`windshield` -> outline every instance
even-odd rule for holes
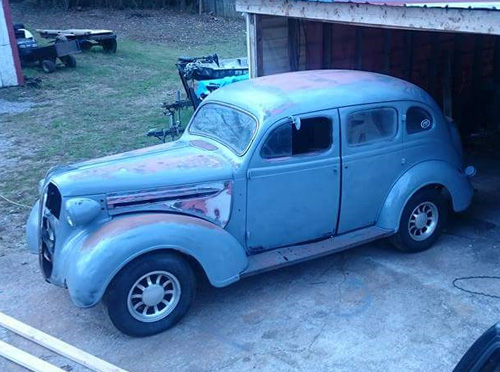
[[[256,120],[249,115],[233,108],[222,105],[214,104],[206,104],[200,108],[192,122],[189,129],[190,133],[206,136],[214,139],[230,148],[234,152],[239,155],[245,152],[253,138],[257,125]]]

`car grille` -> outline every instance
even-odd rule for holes
[[[40,258],[40,265],[45,278],[50,278],[52,272],[54,252],[56,241],[56,225],[60,216],[62,200],[61,194],[58,189],[54,184],[50,183],[44,191],[41,202],[40,239],[40,250],[39,254]]]

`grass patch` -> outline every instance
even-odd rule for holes
[[[172,101],[174,92],[182,87],[174,65],[177,57],[184,55],[197,56],[216,52],[223,57],[229,57],[245,55],[244,43],[239,40],[228,41],[223,44],[202,46],[190,49],[187,53],[181,46],[156,45],[120,39],[117,54],[104,54],[100,48],[94,48],[89,52],[77,55],[77,69],[59,68],[54,74],[45,74],[37,67],[24,69],[25,76],[42,78],[41,88],[20,87],[0,90],[0,98],[9,101],[29,100],[36,106],[24,113],[0,117],[0,130],[9,144],[8,157],[16,158],[16,162],[3,164],[0,171],[0,193],[24,204],[31,204],[36,198],[36,183],[51,166],[93,158],[159,143],[157,140],[144,136],[148,129],[165,125],[167,121],[160,106],[163,101]],[[185,111],[184,124],[189,119],[191,112]],[[0,201],[0,210],[7,205]]]

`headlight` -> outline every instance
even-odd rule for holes
[[[68,222],[71,226],[82,225],[87,223],[97,217],[101,210],[100,204],[96,201],[92,199],[86,198],[73,198],[66,201],[65,206],[66,214],[66,218]]]

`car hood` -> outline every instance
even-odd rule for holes
[[[62,195],[66,197],[73,196],[93,195],[114,192],[151,189],[168,186],[192,184],[220,180],[229,180],[233,178],[234,163],[215,146],[203,141],[180,141],[159,145],[66,166],[60,167],[50,170],[46,178],[46,182],[52,182],[57,185]],[[194,143],[201,142],[202,146]]]

